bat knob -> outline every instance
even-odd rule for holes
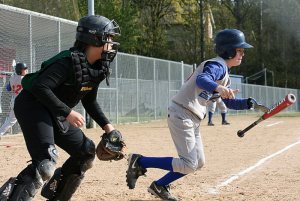
[[[244,137],[244,131],[240,130],[237,132],[238,137],[239,136],[240,137]]]

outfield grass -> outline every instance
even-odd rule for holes
[[[278,117],[300,117],[300,112],[282,112],[284,113],[280,113],[274,116]]]

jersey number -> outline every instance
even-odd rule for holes
[[[12,90],[15,94],[19,94],[22,89],[22,85],[14,85],[12,86]]]

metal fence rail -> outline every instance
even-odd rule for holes
[[[103,81],[100,86],[97,99],[102,108],[105,113],[113,123],[138,122],[166,118],[167,107],[171,98],[180,88],[185,79],[192,73],[193,66],[179,62],[158,59],[122,53],[118,53],[116,58],[112,65],[113,72],[111,76],[109,88]],[[29,72],[33,72],[39,69],[43,61],[53,56],[62,50],[70,48],[75,40],[75,32],[77,23],[72,21],[67,20],[0,4],[0,71],[12,72],[11,62],[14,58],[17,62],[25,62],[29,67]],[[299,92],[295,89],[290,89],[244,84],[232,84],[232,88],[239,88],[241,92],[237,97],[253,97],[264,104],[269,105],[276,102],[284,97],[288,93],[294,93],[299,99]],[[10,110],[10,94],[5,90],[5,86],[8,80],[9,75],[0,74],[0,122],[2,125]],[[286,111],[298,111],[299,105],[295,104]],[[84,109],[80,103],[75,109],[85,115]],[[19,127],[15,126],[13,130],[19,131]],[[234,111],[229,112],[235,114],[241,113]]]

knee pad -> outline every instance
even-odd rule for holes
[[[82,172],[86,172],[88,169],[92,168],[94,159],[95,159],[95,154],[96,148],[94,142],[88,138],[86,138],[83,144],[82,149],[82,163],[80,169]]]
[[[46,159],[39,163],[39,164],[37,168],[37,170],[41,177],[43,181],[46,181],[50,179],[54,173],[55,169],[56,163],[50,160]]]
[[[85,173],[86,171],[92,167],[94,159],[95,159],[95,145],[91,139],[86,138],[82,144],[81,149],[78,151],[80,152],[75,154],[77,155],[71,155],[63,165],[62,168],[63,175],[67,175],[76,174],[81,175]]]
[[[84,141],[83,145],[82,146],[82,151],[83,155],[91,155],[95,156],[95,153],[96,149],[95,144],[91,139],[87,138]]]
[[[58,159],[58,156],[57,151],[54,145],[49,145],[48,152],[50,159],[45,159],[38,163],[36,168],[41,177],[43,181],[46,181],[50,179],[54,173],[57,159]]]

